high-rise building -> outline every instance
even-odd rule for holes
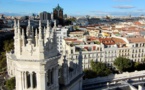
[[[40,13],[40,20],[50,20],[51,18],[51,14],[45,11],[44,11]]]
[[[58,6],[55,8],[53,8],[53,15],[54,19],[58,20],[61,25],[63,22],[63,8],[60,7],[58,3]]]
[[[82,69],[82,54],[80,51],[79,57],[75,60],[67,60],[66,55],[67,57],[67,53],[64,51],[65,53],[61,55],[58,51],[57,48],[56,25],[56,21],[54,21],[54,26],[55,27],[51,28],[48,21],[47,22],[47,28],[42,29],[41,25],[41,21],[39,21],[39,31],[35,30],[35,32],[34,33],[31,27],[30,22],[29,20],[28,25],[25,35],[23,28],[21,31],[20,23],[16,24],[15,20],[14,27],[14,34],[15,32],[14,41],[14,51],[7,53],[7,67],[8,75],[11,77],[15,77],[16,79],[16,89],[14,90],[82,90],[82,78],[83,74]]]

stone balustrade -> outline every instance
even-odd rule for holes
[[[35,62],[43,62],[53,60],[61,57],[61,55],[58,55],[54,57],[48,58],[50,59],[38,60],[34,60],[30,59],[32,60],[27,59],[29,60],[25,59],[18,59],[13,55],[15,54],[11,54],[11,56],[7,58],[10,60],[20,61],[24,61]]]
[[[92,82],[92,84],[95,83],[111,82],[118,81],[116,82],[124,80],[129,80],[130,79],[135,81],[140,80],[141,80],[145,79],[145,70],[141,71],[129,72],[125,72],[121,74],[112,74],[108,76],[104,77],[99,77],[91,79],[87,79],[83,81],[83,85],[91,84]]]

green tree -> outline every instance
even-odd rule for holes
[[[134,62],[134,68],[137,69],[139,68],[141,64],[138,62]]]
[[[8,52],[14,49],[14,44],[12,43],[14,43],[13,39],[9,40],[5,40],[4,43],[3,49],[6,53],[6,50]]]
[[[106,76],[110,74],[111,72],[111,70],[107,67],[105,63],[99,62],[95,62],[91,61],[91,67],[92,71],[94,71],[95,72],[97,76]]]
[[[113,72],[110,70],[111,69],[107,67],[105,63],[99,62],[93,62],[93,59],[91,62],[91,68],[89,69],[84,70],[85,75],[84,78],[94,78],[100,76],[106,76],[110,74],[111,73]]]
[[[98,41],[94,41],[94,44],[100,44],[100,42]]]
[[[85,69],[84,72],[85,73],[84,78],[95,78],[97,76],[95,72],[93,70],[89,69]]]
[[[145,70],[145,63],[133,62],[133,66],[134,70]]]
[[[123,57],[117,57],[114,62],[114,64],[116,67],[120,72],[127,71],[130,69],[131,69],[132,65],[132,64],[131,60]]]
[[[9,39],[11,40],[5,40],[3,43],[3,48],[2,46],[3,50],[3,51],[0,52],[0,71],[1,71],[5,70],[2,68],[6,68],[6,52],[8,52],[12,50],[13,48],[14,50],[13,39]]]
[[[15,77],[13,77],[9,79],[6,81],[6,87],[8,90],[12,90],[15,89],[15,83],[16,85]]]

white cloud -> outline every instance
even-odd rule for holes
[[[18,0],[16,1],[28,2],[41,2],[46,0]]]
[[[129,5],[118,5],[120,6],[115,6],[112,8],[124,9],[131,9],[136,7]]]
[[[131,0],[112,0],[115,1],[124,2],[129,1],[133,1]]]
[[[91,15],[104,16],[108,15],[119,16],[126,16],[130,15],[135,16],[145,15],[145,11],[142,11],[135,10],[131,11],[127,11],[129,12],[123,11],[107,11],[109,12],[101,11],[89,11],[91,12],[87,15]]]
[[[101,11],[91,11],[91,14],[102,15],[106,15],[111,14],[109,12]]]

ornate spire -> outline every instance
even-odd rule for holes
[[[38,37],[37,30],[36,28],[35,33],[35,37]]]
[[[30,24],[30,20],[28,20],[28,24],[26,32],[28,38],[30,38],[31,29]]]
[[[47,26],[45,34],[45,38],[46,42],[48,37],[49,39],[50,32],[49,34],[50,30],[50,25],[48,19],[47,21]]]
[[[34,29],[32,25],[32,31],[31,29],[32,33],[31,31],[32,35],[32,39],[34,36]]]
[[[42,39],[42,31],[41,24],[41,20],[39,20],[39,39]]]
[[[23,46],[25,46],[25,40],[24,29],[22,29],[22,34]]]
[[[44,30],[43,28],[44,31],[44,35],[46,32],[46,28],[44,26]]]
[[[21,35],[20,25],[20,21],[18,19],[18,35],[19,39]]]
[[[24,34],[24,29],[22,29],[22,37],[26,36]]]
[[[54,20],[54,28],[56,28],[56,20]]]
[[[28,20],[28,26],[30,26],[30,20]]]
[[[62,80],[61,83],[65,85],[68,83],[68,77],[69,73],[68,70],[69,72],[68,67],[68,60],[67,62],[66,57],[65,55],[63,60],[62,67],[62,75],[61,73],[62,77],[61,75]]]
[[[14,28],[17,27],[16,18],[14,21]]]
[[[47,29],[50,25],[49,20],[47,20]]]
[[[41,20],[39,20],[39,29],[43,29],[41,27]]]
[[[18,19],[18,30],[20,27],[20,21]]]
[[[14,21],[14,27],[15,39],[17,36],[17,27],[16,18]]]
[[[38,39],[37,28],[35,31],[35,45],[38,46]]]
[[[65,54],[64,56],[63,63],[67,66],[68,65]]]

